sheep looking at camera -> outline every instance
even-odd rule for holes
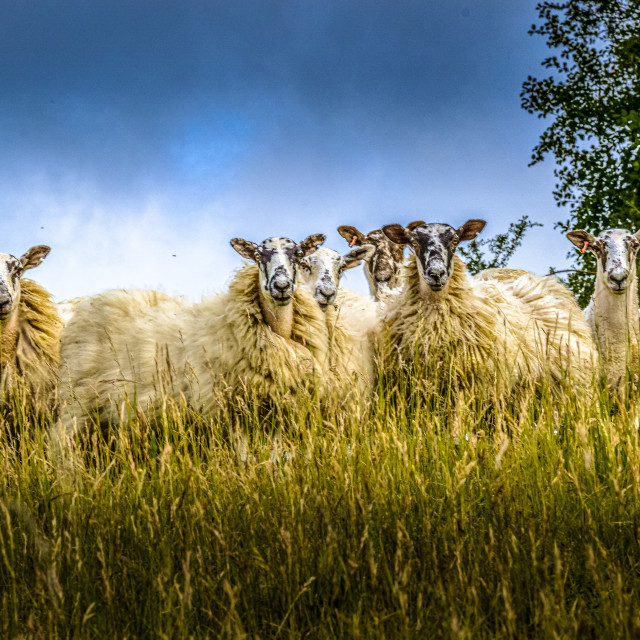
[[[628,369],[631,375],[637,377],[639,364],[640,325],[638,315],[638,295],[636,269],[636,256],[640,243],[640,231],[633,233],[625,229],[609,229],[601,233],[597,238],[585,230],[574,230],[567,233],[567,238],[583,252],[589,249],[597,258],[597,268],[594,294],[585,311],[586,320],[599,351],[601,366],[607,376],[609,384],[612,388],[620,388],[625,378]]]
[[[370,244],[351,250],[347,255],[342,255],[336,251],[323,247],[318,248],[314,253],[302,259],[300,265],[303,284],[312,291],[314,297],[323,310],[335,303],[339,294],[339,282],[344,271],[355,267],[374,254],[375,248]]]
[[[97,409],[103,422],[116,420],[124,396],[136,397],[142,410],[154,411],[164,399],[185,400],[192,408],[209,414],[215,410],[222,394],[246,400],[288,402],[307,390],[325,398],[332,395],[343,398],[357,395],[353,388],[363,389],[370,367],[340,324],[330,329],[324,314],[308,290],[298,287],[299,260],[315,251],[325,238],[317,233],[298,244],[287,238],[270,238],[259,245],[240,239],[230,241],[235,250],[253,262],[237,270],[227,291],[191,305],[150,292],[111,291],[83,300],[77,307],[63,334],[61,348],[62,371],[61,380],[69,408],[62,418],[67,435],[83,423],[86,413]]]
[[[400,225],[387,225],[382,229],[392,241],[409,246],[414,251],[405,270],[405,285],[395,300],[389,304],[384,320],[383,345],[386,366],[392,366],[417,359],[429,372],[440,371],[439,376],[449,375],[456,386],[469,388],[481,384],[505,392],[519,382],[539,380],[548,375],[555,381],[567,374],[579,385],[587,384],[590,379],[593,350],[588,330],[575,303],[559,313],[568,323],[558,322],[551,333],[536,318],[536,309],[553,304],[557,306],[563,295],[550,296],[541,287],[525,292],[526,278],[519,284],[524,288],[517,296],[498,280],[477,280],[468,277],[464,264],[454,253],[458,242],[473,239],[484,227],[485,221],[470,220],[457,229],[445,224],[427,224],[418,220],[405,228]],[[452,369],[441,371],[443,362]]]
[[[312,291],[313,295],[320,307],[327,315],[327,321],[333,325],[338,317],[349,332],[355,335],[370,335],[376,331],[379,323],[378,307],[374,301],[348,289],[340,288],[340,279],[345,270],[358,266],[362,261],[371,257],[376,249],[371,245],[364,245],[344,255],[325,247],[321,247],[301,261],[302,283]]]
[[[51,250],[48,246],[41,245],[30,248],[20,259],[8,254],[0,254],[0,335],[1,343],[0,366],[2,371],[0,382],[3,399],[9,393],[23,385],[36,407],[44,408],[52,402],[56,383],[59,358],[59,339],[62,323],[49,293],[34,281],[22,278],[23,272],[38,266]]]

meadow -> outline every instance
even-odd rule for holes
[[[524,391],[507,401],[464,394],[437,394],[407,376],[393,381],[379,379],[371,407],[322,407],[310,400],[265,414],[247,404],[213,418],[167,403],[156,419],[148,419],[132,400],[122,406],[122,421],[107,431],[87,430],[77,443],[79,461],[73,479],[65,478],[48,448],[49,417],[37,415],[18,396],[3,415],[0,443],[0,638],[631,638],[640,636],[640,444],[638,434],[640,403],[637,393],[620,403],[603,389],[587,400],[566,390],[561,400],[546,388]],[[243,421],[251,433],[249,462],[240,464],[228,439],[233,421]],[[283,447],[275,457],[269,425],[283,425]]]

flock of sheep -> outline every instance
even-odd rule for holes
[[[293,402],[304,393],[320,402],[332,398],[346,407],[369,398],[380,373],[392,374],[404,368],[447,377],[447,384],[472,389],[484,383],[501,392],[545,379],[554,384],[568,381],[575,392],[587,392],[596,374],[605,374],[613,390],[622,387],[628,372],[637,372],[639,324],[635,259],[640,236],[621,229],[606,230],[597,238],[579,229],[566,234],[579,251],[592,251],[597,259],[595,295],[584,314],[567,288],[554,277],[540,277],[518,269],[490,269],[471,278],[455,253],[458,243],[474,239],[486,222],[472,219],[458,228],[438,223],[391,224],[366,234],[349,225],[337,229],[352,249],[344,255],[321,246],[326,236],[314,234],[299,243],[283,237],[272,237],[259,244],[236,238],[230,244],[248,262],[236,272],[227,290],[195,304],[151,290],[113,290],[67,303],[53,304],[50,295],[33,281],[21,278],[25,270],[38,266],[50,248],[35,246],[19,259],[0,253],[0,300],[2,393],[24,389],[35,402],[57,412],[61,441],[70,441],[76,432],[98,420],[103,424],[118,422],[126,399],[134,399],[143,413],[158,413],[168,401],[178,402],[209,416],[227,399],[248,403]],[[363,263],[372,297],[339,288],[342,272]]]

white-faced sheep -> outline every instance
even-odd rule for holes
[[[625,229],[610,229],[603,232],[597,237],[584,230],[574,230],[567,233],[568,239],[583,252],[589,250],[596,256],[597,268],[594,294],[585,312],[585,317],[598,348],[602,367],[612,388],[619,388],[626,377],[627,368],[632,376],[637,376],[639,363],[638,347],[640,332],[638,313],[638,296],[636,270],[636,256],[640,243],[640,231],[634,234]]]
[[[372,255],[376,249],[371,245],[364,245],[343,255],[333,250],[323,247],[303,259],[300,264],[303,284],[312,291],[314,297],[322,310],[327,314],[328,322],[335,323],[338,318],[342,321],[346,329],[354,334],[371,334],[377,329],[379,317],[377,305],[374,301],[355,292],[340,287],[340,279],[345,270],[355,267]]]
[[[313,292],[313,296],[324,311],[330,305],[334,305],[337,301],[340,279],[344,272],[359,265],[362,261],[371,257],[376,249],[371,245],[364,245],[352,250],[347,255],[342,255],[336,251],[323,247],[318,248],[314,253],[302,259],[300,265],[303,284]]]
[[[8,254],[0,254],[0,301],[1,347],[0,364],[2,371],[1,381],[2,397],[23,383],[35,407],[43,408],[52,402],[56,383],[59,358],[59,338],[62,325],[54,303],[46,290],[30,279],[22,279],[23,272],[38,266],[51,250],[48,246],[41,245],[30,248],[20,259]]]
[[[243,239],[230,241],[235,250],[251,262],[237,271],[227,291],[191,305],[183,305],[180,300],[160,298],[152,292],[109,291],[80,302],[64,331],[61,344],[61,384],[69,406],[63,416],[63,428],[67,434],[85,421],[86,414],[98,410],[101,420],[116,420],[124,396],[137,397],[138,407],[154,412],[161,401],[185,399],[190,406],[205,413],[213,412],[223,390],[234,398],[282,401],[286,402],[310,388],[322,397],[334,394],[344,397],[367,385],[370,365],[357,350],[347,332],[339,325],[330,330],[324,314],[306,288],[298,288],[299,262],[324,242],[324,235],[316,234],[298,244],[287,238],[270,238],[258,245]]]
[[[384,226],[383,230],[392,241],[408,246],[414,251],[405,270],[405,284],[401,293],[388,307],[384,323],[385,352],[393,367],[393,359],[399,357],[404,362],[417,358],[431,373],[450,365],[451,380],[460,386],[484,384],[499,390],[508,390],[520,381],[537,380],[547,375],[556,380],[568,374],[576,384],[585,385],[590,380],[593,355],[592,341],[579,309],[571,300],[559,313],[556,298],[547,294],[543,288],[534,289],[529,294],[515,295],[497,280],[475,280],[468,277],[464,264],[454,253],[458,243],[474,238],[486,225],[483,220],[470,220],[457,229],[445,224],[427,224],[418,220],[405,228],[397,224]],[[536,307],[554,304],[560,318],[551,332],[536,320]]]
[[[392,296],[398,292],[401,285],[401,272],[404,261],[404,246],[396,244],[390,241],[380,228],[364,234],[354,227],[349,225],[342,225],[337,229],[340,235],[348,242],[350,247],[357,246],[372,245],[375,251],[364,258],[364,271],[369,284],[371,295],[376,301],[385,301],[387,297]]]

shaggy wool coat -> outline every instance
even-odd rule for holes
[[[1,335],[2,339],[0,361],[2,372],[0,382],[1,394],[4,399],[18,389],[24,389],[35,406],[43,408],[53,403],[59,363],[59,343],[62,323],[49,293],[37,283],[29,279],[23,279],[20,284],[21,290],[17,311],[2,328]]]
[[[271,330],[262,316],[258,267],[249,263],[236,272],[227,292],[208,298],[197,304],[187,305],[183,301],[150,291],[109,291],[80,302],[63,333],[61,348],[61,392],[67,404],[63,417],[65,431],[82,425],[82,415],[97,409],[102,421],[116,421],[125,396],[145,411],[157,409],[167,399],[184,400],[196,410],[211,414],[226,398],[232,400],[290,402],[301,394],[316,394],[321,398],[335,396],[343,400],[359,397],[370,385],[371,356],[363,337],[352,337],[335,315],[325,316],[310,293],[301,286],[293,297],[293,328],[291,338],[284,338]]]
[[[593,343],[581,312],[570,293],[559,283],[553,280],[545,281],[525,272],[515,272],[491,279],[469,279],[463,262],[455,255],[453,273],[444,290],[437,293],[424,292],[415,256],[411,256],[405,269],[403,290],[387,308],[383,323],[383,360],[386,367],[394,368],[411,362],[418,363],[424,374],[442,378],[458,387],[472,388],[482,384],[499,391],[509,390],[522,381],[535,381],[547,377],[556,382],[568,375],[581,387],[590,382],[595,355]]]

